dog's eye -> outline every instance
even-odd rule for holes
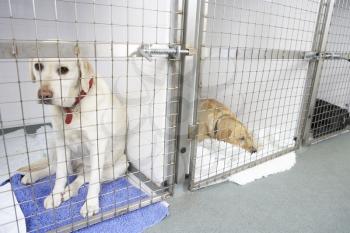
[[[57,72],[60,74],[64,74],[68,73],[69,69],[67,67],[61,66],[63,67],[58,68]]]
[[[44,65],[41,63],[36,63],[35,62],[34,67],[37,71],[42,71],[44,69]]]

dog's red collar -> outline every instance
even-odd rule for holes
[[[66,124],[70,124],[72,122],[73,116],[73,110],[87,94],[88,93],[83,90],[81,90],[79,96],[78,95],[75,99],[74,105],[73,103],[72,107],[63,107],[63,110],[66,114],[65,118],[65,122]],[[90,90],[93,84],[93,80],[92,77],[89,81],[89,87],[88,91]]]

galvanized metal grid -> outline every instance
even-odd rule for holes
[[[334,4],[332,13],[329,17],[329,30],[324,32],[326,38],[325,45],[322,52],[326,54],[331,54],[334,58],[320,58],[323,59],[320,69],[321,73],[316,77],[317,83],[314,90],[313,106],[312,104],[309,114],[310,116],[308,130],[305,136],[306,142],[310,143],[314,143],[342,133],[347,132],[349,122],[350,86],[350,81],[348,76],[350,65],[348,60],[349,56],[349,44],[350,34],[349,25],[350,19],[349,15],[350,11],[350,3],[347,1],[330,1],[330,4]]]
[[[322,14],[320,1],[252,1],[210,0],[204,2],[202,17],[203,22],[200,52],[200,82],[199,101],[209,98],[215,99],[226,105],[246,127],[252,134],[258,145],[258,152],[252,154],[236,146],[220,141],[209,139],[197,142],[196,152],[192,155],[191,178],[191,189],[197,189],[223,180],[228,176],[238,171],[265,161],[285,153],[295,150],[300,143],[300,128],[303,124],[305,114],[311,86],[310,75],[308,74],[309,60],[303,60],[307,52],[313,51],[315,31],[323,19],[318,14]],[[202,110],[198,108],[197,116]]]
[[[75,230],[142,207],[149,204],[160,201],[172,193],[174,187],[175,171],[176,137],[179,107],[178,99],[180,82],[180,62],[178,58],[169,60],[167,56],[155,57],[150,61],[139,56],[139,48],[144,44],[151,44],[159,48],[182,44],[183,1],[173,0],[113,1],[105,0],[101,1],[59,0],[36,0],[28,1],[11,0],[0,2],[0,65],[4,71],[0,73],[1,104],[1,135],[2,139],[0,163],[1,167],[0,174],[2,181],[14,175],[18,166],[29,165],[51,150],[48,140],[53,132],[50,126],[50,111],[46,106],[38,104],[36,99],[38,84],[32,84],[28,70],[28,63],[33,58],[54,58],[58,60],[68,58],[75,60],[84,59],[91,63],[99,80],[104,80],[109,84],[112,91],[127,106],[128,120],[128,137],[127,154],[131,163],[131,167],[125,177],[132,185],[147,194],[147,198],[129,202],[119,207],[115,204],[111,210],[59,228],[48,226],[37,226],[33,231],[37,231],[50,229],[57,232]],[[12,221],[1,223],[1,228],[18,226],[22,219],[15,215]],[[39,146],[32,144],[33,137],[44,143]],[[123,190],[112,190],[113,193],[128,192],[129,185]],[[45,198],[36,196],[32,189],[32,199]],[[10,206],[6,206],[0,210],[13,207],[15,203]],[[66,219],[57,219],[56,224]],[[38,215],[35,210],[31,216]],[[113,125],[119,122],[109,122]],[[65,216],[70,219],[75,216]]]
[[[347,90],[348,28],[347,24],[349,5],[347,1],[319,0],[297,1],[242,1],[224,0],[188,1],[164,0],[121,1],[117,3],[109,0],[99,1],[55,0],[51,1],[35,0],[24,3],[18,0],[0,1],[0,65],[2,69],[0,85],[3,95],[1,99],[1,132],[3,147],[0,159],[3,166],[0,171],[1,178],[12,176],[18,160],[29,164],[50,149],[47,140],[52,132],[46,126],[35,132],[38,127],[49,124],[49,113],[45,107],[37,104],[33,94],[34,86],[28,78],[27,63],[32,57],[47,58],[84,58],[92,63],[99,78],[111,83],[113,93],[123,97],[128,109],[129,121],[128,152],[137,155],[130,159],[133,165],[126,176],[131,184],[148,194],[146,198],[62,227],[54,231],[72,231],[161,200],[173,192],[175,181],[186,184],[186,175],[190,173],[190,189],[196,189],[224,180],[227,176],[296,149],[301,144],[301,135],[306,135],[307,141],[312,133],[311,125],[313,109],[320,94],[332,100],[340,101],[346,108],[348,94]],[[229,107],[252,134],[257,143],[258,153],[251,154],[241,148],[226,143],[208,139],[202,141],[192,140],[198,127],[199,101],[212,97]],[[35,135],[45,142],[43,147],[36,147],[30,143]],[[20,217],[16,216],[12,222],[0,223],[2,228],[15,223],[19,231]],[[24,128],[23,135],[11,134],[15,127]],[[159,57],[150,57],[152,48],[157,49]],[[13,151],[13,145],[20,142],[24,147]],[[174,47],[179,52],[174,57]],[[191,56],[181,56],[180,51],[184,53]],[[341,88],[337,95],[333,90]],[[165,55],[171,50],[172,56]],[[164,98],[158,99],[160,93]],[[32,109],[37,109],[34,115]]]

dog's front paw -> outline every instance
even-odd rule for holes
[[[78,195],[78,190],[80,189],[77,189],[73,186],[67,186],[65,189],[65,190],[62,196],[64,202],[65,201],[66,201],[73,197]]]
[[[99,201],[98,197],[90,199],[89,199],[85,202],[80,211],[80,214],[84,217],[88,216],[90,217],[99,212]]]
[[[45,198],[44,203],[45,210],[46,209],[50,209],[58,207],[61,203],[62,201],[62,197],[61,193],[57,193],[55,194],[51,194]]]
[[[24,185],[28,185],[34,183],[33,181],[32,183],[32,179],[30,175],[31,174],[27,174],[23,176],[21,180],[21,183]]]

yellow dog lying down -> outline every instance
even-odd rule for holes
[[[221,103],[213,99],[202,99],[199,103],[199,113],[198,111],[199,127],[197,137],[199,142],[207,138],[212,138],[232,144],[240,147],[251,153],[257,152],[257,146],[252,136],[242,122],[239,121],[234,113],[227,107]]]

